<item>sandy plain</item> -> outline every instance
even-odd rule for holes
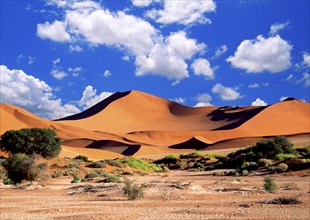
[[[86,219],[109,219],[113,220],[138,219],[142,220],[147,219],[159,220],[192,219],[310,219],[310,181],[309,170],[279,175],[274,173],[273,177],[279,188],[275,194],[268,193],[263,190],[263,176],[231,177],[220,177],[212,176],[210,172],[194,172],[173,171],[166,173],[152,173],[146,176],[128,176],[138,183],[147,183],[144,200],[129,201],[122,194],[123,183],[86,183],[70,184],[71,178],[64,177],[41,182],[36,182],[18,187],[0,185],[0,220],[7,220],[23,219],[31,220],[38,219],[42,220],[47,219],[79,220]],[[271,200],[280,197],[292,197],[300,200],[301,204],[292,205],[266,204]],[[295,189],[286,189],[293,185]]]

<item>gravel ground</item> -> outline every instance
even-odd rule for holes
[[[123,184],[109,183],[86,183],[70,184],[71,178],[65,178],[51,179],[45,182],[29,184],[18,188],[16,187],[0,185],[0,220],[6,220],[26,219],[33,220],[56,219],[73,220],[110,219],[108,220],[135,219],[140,220],[151,219],[155,220],[200,219],[310,219],[310,176],[302,176],[302,174],[282,175],[272,175],[280,189],[275,194],[265,193],[262,188],[264,176],[234,177],[216,177],[207,172],[194,173],[177,171],[164,174],[152,174],[145,176],[128,176],[138,182],[147,184],[144,200],[129,201],[122,194]],[[292,197],[297,198],[303,203],[295,205],[268,204],[265,202],[278,197]],[[299,188],[288,190],[284,187],[288,184]]]

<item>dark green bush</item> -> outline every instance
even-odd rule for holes
[[[71,183],[78,183],[80,180],[81,179],[77,176],[75,176],[73,180],[72,179]]]
[[[27,180],[32,181],[36,179],[41,174],[41,170],[39,169],[37,164],[34,160],[34,159],[24,154],[18,153],[16,154],[10,154],[10,155],[6,162],[3,164],[6,170],[7,170],[7,174],[8,178],[14,181],[14,183],[19,183],[23,181],[21,180]]]
[[[81,155],[79,155],[75,157],[74,160],[80,160],[84,162],[89,162],[89,161],[88,157]]]
[[[10,179],[3,179],[3,184],[6,185],[13,185],[14,183],[15,182]]]
[[[95,162],[90,164],[88,167],[93,168],[102,168],[106,166],[106,163],[103,161],[97,161]]]
[[[52,158],[58,156],[61,150],[61,140],[57,137],[55,132],[51,129],[35,128],[29,128],[31,129],[11,130],[6,132],[1,136],[0,149],[3,151],[15,154],[19,153],[23,153],[29,156],[36,154],[40,155],[44,158]]]

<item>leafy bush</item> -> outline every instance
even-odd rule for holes
[[[103,161],[97,161],[93,163],[92,162],[89,166],[88,164],[88,167],[93,168],[102,168],[106,166],[106,163]]]
[[[90,172],[86,174],[85,177],[86,179],[90,178],[91,179],[98,177],[98,174],[95,172]]]
[[[298,157],[294,154],[281,154],[283,153],[275,155],[275,160],[281,160],[290,158],[294,158]]]
[[[78,183],[80,180],[81,179],[77,176],[75,176],[73,180],[72,179],[71,183]]]
[[[177,155],[171,154],[169,155],[168,155],[161,159],[154,161],[155,164],[166,164],[175,163],[181,158]]]
[[[193,152],[187,155],[189,159],[190,158],[203,157],[205,156],[202,152],[196,151]]]
[[[277,189],[277,186],[273,179],[269,177],[265,177],[264,180],[264,184],[263,186],[265,190],[266,191],[270,193],[275,193]]]
[[[293,144],[284,137],[279,136],[272,139],[263,140],[258,142],[253,146],[233,152],[227,155],[227,157],[220,159],[220,162],[223,162],[223,168],[231,168],[240,167],[244,168],[248,166],[246,166],[246,162],[257,162],[261,159],[275,159],[276,155],[283,154],[292,154],[296,155],[297,151],[293,148]],[[270,162],[264,161],[268,163]]]
[[[241,175],[244,176],[248,176],[250,174],[248,170],[242,170]]]
[[[32,181],[36,179],[41,174],[41,170],[39,169],[37,164],[34,160],[34,159],[24,154],[18,153],[16,154],[10,154],[10,155],[6,162],[3,164],[6,170],[7,170],[7,174],[8,178],[14,181],[14,183],[19,183],[23,180],[27,180]]]
[[[121,183],[122,181],[118,176],[114,175],[110,176],[109,176],[102,181],[107,183],[112,182]]]
[[[126,158],[122,159],[117,160],[121,163],[127,164],[131,167],[136,169],[145,170],[151,170],[156,172],[160,172],[163,170],[158,166],[154,164],[150,163],[149,163],[141,159],[135,158]]]
[[[40,155],[44,158],[52,158],[58,156],[61,150],[61,140],[57,137],[55,132],[51,129],[35,128],[29,128],[31,129],[11,130],[6,132],[1,136],[0,149],[3,151],[15,154],[19,153],[23,153],[29,156],[36,154]]]
[[[272,165],[272,160],[264,158],[262,158],[258,160],[258,165],[263,167],[267,167],[271,165]]]
[[[145,184],[140,185],[134,184],[133,185],[133,181],[128,179],[125,179],[124,184],[125,182],[125,186],[123,188],[123,193],[129,200],[133,200],[140,199],[144,198],[144,194]]]
[[[104,164],[105,163],[111,166],[115,166],[121,168],[123,167],[121,163],[117,160],[104,160]]]
[[[105,171],[103,170],[94,170],[93,172],[97,174],[97,175],[101,177],[106,177],[110,175]]]
[[[84,162],[89,162],[89,161],[88,157],[81,155],[79,155],[75,157],[74,160],[80,160]]]
[[[15,182],[10,179],[3,179],[3,184],[6,185],[13,185],[14,183]]]
[[[218,154],[217,154],[208,153],[204,155],[206,156],[213,159],[219,159],[223,158],[223,156]]]
[[[288,169],[288,165],[285,163],[281,163],[277,165],[275,169],[276,169],[276,171],[280,172],[284,172]]]

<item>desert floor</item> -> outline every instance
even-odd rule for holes
[[[129,201],[122,194],[123,183],[83,183],[71,184],[72,177],[65,177],[54,179],[50,179],[44,182],[21,185],[17,187],[0,185],[1,208],[0,220],[6,220],[27,219],[31,220],[38,219],[70,219],[74,220],[85,219],[113,219],[117,220],[124,219],[152,219],[156,220],[193,219],[310,219],[310,174],[308,170],[296,173],[278,174],[272,175],[279,188],[273,195],[262,190],[264,176],[232,177],[222,177],[212,176],[210,172],[191,172],[173,171],[166,173],[153,173],[146,176],[127,176],[132,179],[137,183],[147,183],[144,200]],[[270,204],[266,202],[278,197],[292,197],[297,198],[303,203],[295,205]]]

